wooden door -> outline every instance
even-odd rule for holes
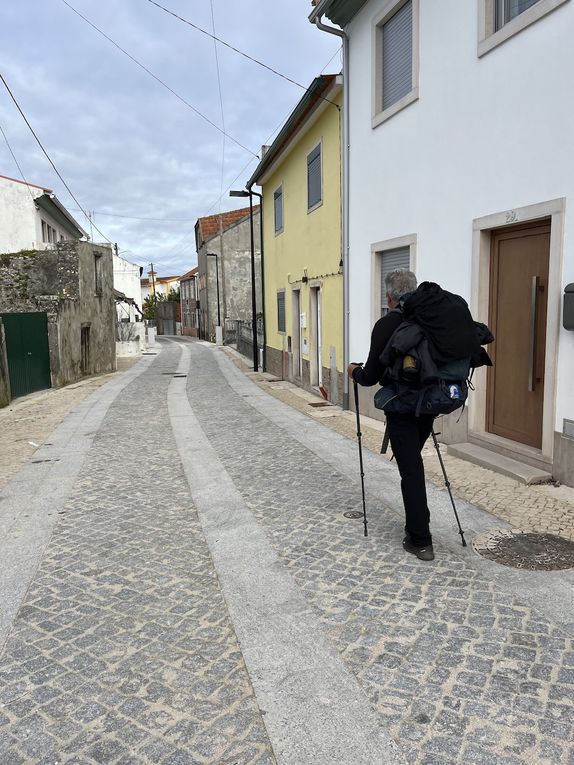
[[[545,354],[550,234],[550,223],[543,222],[524,227],[500,230],[492,233],[490,295],[490,325],[496,338],[492,348],[493,368],[489,370],[487,396],[487,431],[536,448],[542,447]]]

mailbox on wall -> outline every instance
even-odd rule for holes
[[[574,331],[574,282],[565,287],[564,293],[563,314],[563,327],[567,330]]]

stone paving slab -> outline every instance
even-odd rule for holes
[[[182,374],[171,383],[169,395],[170,416],[188,479],[260,707],[265,709],[265,722],[277,761],[283,765],[298,765],[309,762],[315,765],[350,765],[399,764],[403,760],[362,690],[323,632],[315,616],[245,503],[201,428],[187,398],[184,375],[188,377],[190,350],[184,346],[184,356],[178,370]]]
[[[221,353],[197,348],[198,362],[187,383],[190,402],[222,463],[310,604],[316,609],[327,631],[401,748],[405,762],[429,765],[498,764],[571,765],[573,758],[574,685],[572,632],[534,608],[528,598],[521,599],[492,565],[481,565],[469,550],[457,552],[437,539],[437,559],[431,564],[421,562],[401,551],[401,515],[387,505],[387,496],[378,497],[383,510],[371,518],[369,539],[364,539],[357,524],[344,520],[342,513],[357,506],[356,489],[347,476],[287,432],[278,432],[277,423],[259,412],[260,393],[229,388],[231,377],[222,381],[213,358]],[[322,427],[309,419],[308,425],[298,420],[299,427],[310,432]],[[548,578],[548,596],[558,580]]]
[[[180,352],[176,347],[164,350],[138,378],[118,394],[96,434],[74,489],[58,512],[53,532],[13,623],[0,663],[0,764],[5,765],[94,765],[98,763],[133,765],[273,765],[275,760],[182,469],[168,418],[166,395]]]
[[[574,488],[550,485],[527,486],[515,480],[447,454],[443,445],[442,454],[454,494],[485,510],[512,525],[530,531],[551,533],[574,541]],[[295,409],[312,417],[317,415],[308,409],[307,398],[302,398],[297,387],[286,381],[281,387],[261,380],[257,384],[266,392]],[[365,417],[360,417],[364,448],[379,455],[385,423]],[[356,442],[356,423],[354,414],[342,411],[340,417],[329,417],[322,421],[325,426]],[[429,442],[423,451],[423,457],[427,479],[437,486],[444,486],[444,480],[433,444]],[[237,367],[244,371],[249,369],[249,364],[229,347],[224,350],[229,354]]]
[[[250,668],[243,655],[233,586],[223,591],[196,509],[168,419],[168,387],[186,385],[189,404],[235,498],[255,521],[254,532],[270,545],[264,551],[293,582],[311,620],[399,748],[401,762],[417,765],[573,765],[574,659],[567,573],[530,578],[518,572],[505,572],[460,547],[443,491],[431,487],[438,560],[428,565],[405,554],[400,546],[402,524],[395,467],[366,452],[369,537],[365,540],[359,523],[343,519],[343,511],[358,508],[356,445],[334,431],[348,414],[319,421],[285,406],[244,378],[218,348],[181,339],[194,358],[189,378],[174,378],[181,350],[171,343],[142,375],[118,394],[92,440],[79,480],[56,513],[54,530],[14,622],[0,664],[0,764],[60,765],[200,763],[204,765],[268,765],[275,760],[264,708],[251,683]],[[493,523],[489,515],[461,501],[469,536]],[[21,472],[10,483],[14,498],[26,502],[28,488]],[[34,465],[40,483],[54,469],[48,462]],[[262,632],[258,651],[273,656],[268,637]],[[201,447],[190,439],[189,458]],[[224,520],[228,504],[215,508]]]

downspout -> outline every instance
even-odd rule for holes
[[[323,14],[318,14],[312,21],[320,30],[342,38],[343,56],[343,119],[342,142],[343,183],[342,194],[342,233],[343,287],[343,410],[349,410],[349,379],[347,373],[347,367],[349,363],[349,165],[350,141],[349,103],[350,99],[349,88],[349,40],[347,34],[343,30],[326,25],[321,20]]]

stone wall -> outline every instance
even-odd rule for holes
[[[207,339],[214,338],[218,312],[217,300],[216,257],[207,257],[207,253],[217,254],[217,269],[219,281],[220,313],[222,327],[225,323],[225,319],[248,321],[252,320],[251,271],[250,222],[247,218],[204,243],[198,252],[199,293],[202,330],[203,336]],[[260,219],[259,210],[255,210],[253,218],[254,226],[256,304],[258,314],[262,312],[261,283],[260,232]]]
[[[287,379],[298,386],[317,394],[317,389],[310,382],[310,364],[308,359],[303,358],[303,377],[293,376],[293,353],[283,352],[268,345],[266,345],[266,366],[265,371],[281,379]],[[331,403],[342,406],[343,382],[343,374],[334,368],[322,367],[322,385],[328,395],[328,399]]]
[[[89,328],[90,353],[86,375],[115,371],[115,327],[116,317],[113,292],[112,248],[79,241],[67,241],[57,245],[55,250],[29,251],[0,255],[0,313],[46,312],[48,320],[48,334],[52,387],[60,387],[83,377],[81,343],[82,327]],[[96,270],[96,258],[99,264]]]
[[[265,357],[266,361],[266,371],[282,380],[284,376],[283,365],[283,352],[270,346],[266,346],[266,353]]]

